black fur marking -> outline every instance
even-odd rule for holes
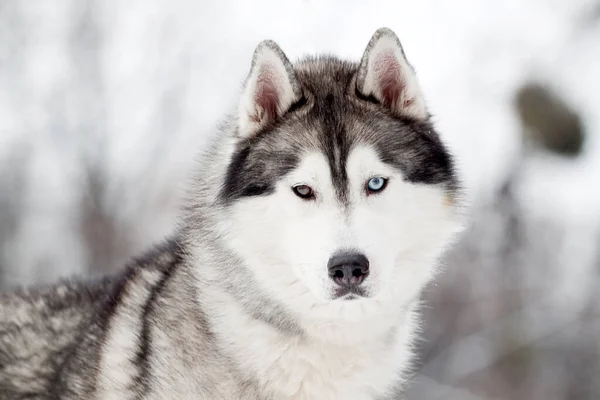
[[[328,161],[333,184],[339,200],[343,204],[347,202],[348,194],[348,179],[346,167],[347,158],[350,150],[350,142],[346,131],[346,127],[340,117],[343,113],[343,100],[338,100],[340,94],[336,97],[333,93],[328,93],[323,100],[321,97],[316,103],[312,111],[314,118],[322,123],[320,137],[323,151]]]
[[[401,171],[409,182],[423,184],[447,184],[449,189],[455,189],[457,184],[454,172],[453,160],[443,144],[431,126],[427,123],[404,123],[403,125],[409,129],[398,127],[404,131],[396,135],[389,135],[378,141],[376,146],[381,159]]]
[[[79,344],[85,340],[85,336],[88,332],[88,328],[95,319],[104,321],[111,317],[107,316],[114,312],[116,303],[114,297],[110,294],[119,292],[125,281],[123,280],[116,282],[112,276],[107,276],[94,281],[89,282],[88,285],[83,287],[79,295],[88,296],[97,303],[109,305],[102,310],[106,313],[90,318],[89,324],[84,324],[76,339],[75,344]],[[59,399],[62,394],[68,393],[69,389],[65,386],[63,374],[72,361],[71,359],[77,356],[77,346],[73,346],[66,349],[67,353],[64,358],[62,363],[56,367],[54,375],[50,381],[50,387],[49,392],[51,398]],[[98,353],[95,361],[99,360],[100,355]],[[84,299],[78,298],[77,301],[84,301]],[[98,368],[93,368],[96,373]]]
[[[356,88],[355,89],[355,94],[357,98],[363,101],[379,105],[381,105],[381,104],[377,98],[376,98],[372,95],[366,96]]]
[[[288,112],[291,113],[295,112],[303,108],[307,103],[307,98],[304,96],[303,95],[300,99],[291,106]]]
[[[149,359],[151,351],[151,326],[152,322],[150,316],[154,310],[158,296],[160,295],[173,273],[175,269],[181,262],[182,258],[180,246],[177,242],[172,240],[165,244],[163,249],[157,250],[156,254],[149,255],[150,259],[154,258],[162,251],[166,250],[175,255],[175,258],[169,264],[164,266],[163,275],[159,282],[153,286],[149,297],[143,309],[142,316],[142,325],[140,333],[140,345],[134,363],[138,369],[138,375],[134,380],[139,387],[137,399],[143,399],[150,389],[149,381],[150,373]]]
[[[357,65],[338,60],[331,56],[305,60],[297,66],[296,75],[302,87],[303,97],[290,111],[252,137],[241,142],[229,165],[224,185],[221,191],[221,198],[227,203],[244,196],[263,196],[273,193],[277,181],[296,167],[304,151],[314,151],[322,153],[328,162],[334,188],[339,201],[344,205],[348,198],[347,159],[353,147],[358,143],[375,148],[381,159],[400,171],[408,181],[419,184],[445,184],[449,190],[455,190],[459,186],[455,176],[452,158],[429,121],[417,121],[395,115],[389,108],[374,98],[361,95],[356,88]]]
[[[289,147],[289,143],[274,144],[271,136],[266,132],[262,132],[241,144],[241,149],[234,154],[228,168],[224,184],[220,193],[221,200],[227,203],[242,197],[262,196],[270,194],[275,190],[275,183],[297,165],[298,157],[294,154],[294,150]]]
[[[244,188],[240,195],[242,197],[246,197],[259,196],[269,194],[273,192],[273,187],[267,184],[258,183],[254,184],[251,183],[244,187]]]
[[[233,155],[227,171],[224,184],[221,191],[221,197],[225,199],[236,198],[244,191],[239,187],[242,183],[238,178],[237,174],[243,170],[251,150],[250,146],[246,146]]]
[[[250,164],[249,157],[252,151],[252,142],[257,142],[257,140],[249,140],[249,143],[239,151],[233,155],[232,160],[228,167],[224,185],[221,191],[221,198],[227,201],[241,197],[266,195],[272,193],[273,189],[272,185],[265,181],[258,181],[254,178],[261,175],[260,172],[249,168]],[[256,169],[261,168],[258,165]]]
[[[110,329],[111,322],[123,297],[126,296],[128,282],[133,279],[138,269],[133,266],[128,266],[124,272],[112,278],[113,280],[112,288],[106,291],[105,300],[98,307],[95,312],[96,315],[92,318],[89,326],[74,352],[78,352],[82,350],[93,352],[89,355],[93,359],[91,372],[92,378],[87,382],[97,382],[100,362],[101,362],[104,348],[103,344],[107,339]],[[70,358],[65,361],[57,372],[52,385],[52,392],[56,394],[56,398],[59,398],[72,390],[66,386],[70,375],[77,372],[76,370],[82,362],[82,355],[73,353]],[[94,385],[82,389],[91,395],[95,389]],[[93,337],[94,333],[98,335],[97,339]],[[83,343],[89,344],[89,347],[82,344]]]

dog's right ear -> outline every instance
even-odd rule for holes
[[[253,135],[266,125],[283,115],[291,106],[302,98],[302,91],[291,64],[283,52],[275,42],[267,40],[260,43],[254,53],[251,69],[248,77],[245,83],[238,112],[238,135],[243,138]]]
[[[361,60],[357,77],[356,90],[365,97],[372,97],[396,114],[418,120],[426,120],[428,116],[423,96],[413,68],[407,61],[401,44],[395,33],[387,28],[380,28],[373,35],[365,51]]]

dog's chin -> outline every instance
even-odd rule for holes
[[[337,287],[332,290],[331,300],[348,301],[364,299],[369,298],[368,292],[364,288],[358,287]]]
[[[349,292],[339,297],[332,296],[328,299],[320,302],[306,311],[306,316],[312,323],[325,329],[339,329],[340,335],[343,332],[348,335],[348,329],[353,329],[354,324],[360,324],[365,323],[368,325],[373,324],[377,325],[373,329],[380,331],[389,325],[388,310],[375,298],[354,293]],[[318,335],[319,331],[313,334]]]

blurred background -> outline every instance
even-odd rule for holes
[[[596,0],[523,0],[315,1],[290,1],[96,0],[59,0],[37,1],[1,0],[0,5],[0,288],[51,281],[66,275],[90,276],[114,271],[135,254],[172,233],[186,177],[219,119],[234,106],[255,46],[263,38],[275,39],[292,60],[306,53],[327,52],[358,60],[373,32],[382,25],[394,29],[401,39],[410,62],[415,66],[439,131],[458,159],[472,207],[471,224],[460,243],[445,257],[446,271],[425,293],[425,321],[416,374],[407,398],[472,400],[487,399],[600,399],[600,33],[600,2]]]

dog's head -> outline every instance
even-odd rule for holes
[[[292,65],[274,42],[264,41],[256,50],[238,110],[233,150],[218,200],[225,205],[224,230],[230,248],[244,263],[263,290],[298,312],[334,310],[344,307],[399,307],[416,298],[434,270],[437,258],[458,227],[458,185],[451,157],[432,126],[416,77],[395,34],[387,29],[379,29],[372,38],[359,64],[329,57],[308,58]]]

